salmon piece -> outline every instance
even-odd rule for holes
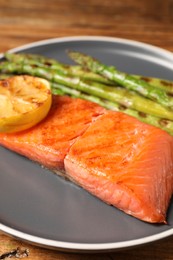
[[[129,214],[143,221],[154,223],[166,223],[166,214],[173,191],[173,138],[168,134],[160,129],[141,122],[134,118],[119,112],[108,111],[91,124],[84,133],[71,147],[64,161],[66,173],[71,179],[85,189],[105,202],[112,205]]]
[[[103,108],[93,103],[79,99],[75,99],[65,96],[64,97],[54,96],[51,109],[47,117],[41,122],[32,128],[16,134],[0,134],[0,144],[5,147],[29,158],[56,172],[66,170],[65,175],[79,185],[105,202],[114,206],[135,217],[148,222],[166,223],[166,214],[173,191],[173,138],[164,131],[141,122],[134,118],[119,112],[107,111]]]
[[[70,147],[75,141],[77,138],[83,134],[91,123],[96,117],[105,112],[105,109],[91,102],[79,99],[74,99],[67,96],[53,96],[53,103],[48,115],[43,121],[32,128],[26,130],[19,133],[11,134],[0,134],[0,144],[7,148],[25,156],[30,159],[38,162],[44,166],[50,169],[54,169],[62,171],[64,170],[64,158],[68,151]]]

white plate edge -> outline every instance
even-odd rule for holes
[[[84,251],[82,250],[91,251],[100,251],[111,250],[128,248],[146,244],[148,243],[155,242],[161,239],[166,238],[169,236],[173,235],[173,229],[161,232],[161,233],[141,238],[128,241],[117,242],[103,243],[84,243],[64,242],[55,240],[47,239],[40,237],[31,235],[17,230],[6,226],[0,223],[0,231],[1,231],[9,235],[19,238],[28,242],[37,244],[53,248],[62,249]]]
[[[43,40],[37,41],[19,46],[6,51],[7,52],[12,52],[10,53],[21,51],[25,49],[31,48],[33,47],[42,46],[48,44],[65,42],[78,41],[87,41],[85,40],[94,41],[99,41],[116,42],[130,45],[143,48],[151,51],[160,55],[160,54],[164,56],[161,58],[166,58],[167,62],[168,61],[169,66],[171,61],[172,63],[173,61],[173,54],[172,52],[167,50],[160,47],[155,46],[147,43],[141,42],[135,40],[120,38],[116,37],[102,36],[69,36],[67,37],[62,37],[50,38]],[[162,63],[163,61],[162,59],[154,58],[150,58],[153,60],[160,60]],[[4,57],[4,53],[0,53],[0,59]],[[173,68],[173,65],[170,67]]]

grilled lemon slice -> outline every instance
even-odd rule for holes
[[[20,76],[16,76],[0,81],[0,132],[4,132],[9,133],[18,132],[29,128],[35,125],[40,122],[44,118],[45,118],[51,106],[52,100],[50,85],[48,81],[44,79],[25,75]]]

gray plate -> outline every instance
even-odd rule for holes
[[[173,201],[171,204],[168,214],[168,225],[158,225],[148,224],[129,216],[115,208],[107,205],[80,188],[69,182],[42,168],[38,165],[19,155],[9,151],[1,147],[0,152],[1,163],[0,164],[0,230],[6,233],[16,237],[41,246],[66,251],[94,252],[129,248],[135,246],[158,240],[173,234]],[[102,37],[72,37],[68,38],[52,39],[31,44],[11,50],[13,52],[24,52],[41,54],[49,57],[56,58],[61,61],[67,63],[72,63],[65,53],[68,49],[81,51],[92,55],[107,64],[114,65],[119,69],[127,72],[149,76],[153,76],[173,80],[173,54],[158,48],[141,43],[121,39]]]

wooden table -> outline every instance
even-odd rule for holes
[[[173,51],[173,0],[145,0],[141,1],[137,0],[88,0],[84,1],[70,0],[29,0],[25,1],[19,0],[0,0],[0,52],[28,43],[44,39],[66,36],[87,35],[112,36],[136,40],[151,44]],[[114,253],[96,254],[78,254],[64,253],[51,250],[43,249],[28,244],[11,238],[4,234],[0,234],[0,257],[1,255],[19,247],[23,250],[29,249],[29,256],[25,259],[46,260],[60,259],[65,260],[89,260],[109,260],[113,259],[120,260],[127,260],[147,259],[164,260],[173,259],[173,237],[134,249]]]

